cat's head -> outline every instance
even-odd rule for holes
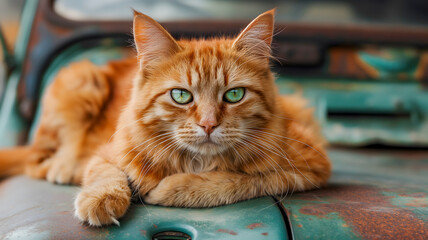
[[[232,39],[222,38],[177,41],[163,28],[154,20],[144,14],[136,13],[134,19],[134,37],[140,65],[140,74],[134,85],[133,100],[136,115],[146,127],[167,139],[173,140],[174,147],[178,147],[203,154],[214,155],[223,152],[233,146],[243,145],[255,138],[257,134],[252,130],[267,127],[275,110],[276,90],[273,77],[269,67],[270,49],[274,26],[274,9],[260,15],[249,24],[237,37]]]

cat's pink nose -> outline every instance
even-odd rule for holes
[[[211,134],[218,125],[219,124],[215,121],[202,121],[198,124],[196,125],[200,126],[209,136]]]

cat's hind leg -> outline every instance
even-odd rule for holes
[[[77,171],[82,171],[83,167],[79,165],[88,163],[81,156],[85,147],[85,139],[92,126],[96,125],[110,96],[110,86],[107,78],[101,68],[96,66],[88,61],[80,61],[62,69],[48,89],[43,100],[43,110],[40,124],[35,137],[34,146],[44,148],[46,144],[46,135],[51,135],[57,143],[54,147],[54,153],[48,158],[41,162],[30,171],[32,176],[46,177],[47,181],[64,184],[73,183],[80,184],[82,174]]]

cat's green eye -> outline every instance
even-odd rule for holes
[[[174,101],[179,104],[185,104],[189,103],[193,100],[193,96],[192,95],[189,91],[182,89],[172,89],[171,92],[171,96]]]
[[[227,91],[224,95],[224,101],[231,103],[235,103],[240,101],[244,96],[245,92],[245,88],[240,87],[238,88],[234,88]]]

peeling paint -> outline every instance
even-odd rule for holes
[[[254,224],[247,225],[246,228],[251,229],[259,228],[264,226],[264,224],[262,223],[252,223]]]
[[[225,229],[218,229],[217,232],[226,233],[232,235],[237,235],[237,233],[231,230]]]
[[[359,151],[353,150],[331,149],[330,154],[333,164],[333,176],[328,186],[315,190],[296,194],[282,201],[293,227],[293,235],[298,239],[427,239],[428,233],[428,190],[423,187],[428,185],[427,173],[426,168],[420,167],[428,164],[428,151],[391,151],[369,150]],[[419,156],[411,160],[404,159],[404,156]]]

